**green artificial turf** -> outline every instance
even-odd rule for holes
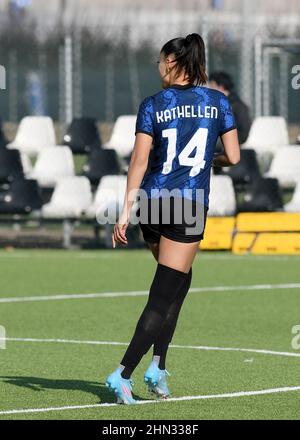
[[[300,289],[276,287],[245,291],[244,286],[300,283],[299,257],[278,256],[274,257],[236,256],[225,253],[199,253],[194,262],[192,288],[223,286],[241,286],[236,289],[213,291],[190,292],[185,300],[172,343],[183,347],[170,347],[167,359],[167,368],[171,375],[167,380],[173,397],[210,395],[300,386],[300,357],[250,352],[194,349],[185,346],[258,349],[300,354],[291,345],[293,325],[300,325]],[[5,327],[8,340],[6,350],[0,350],[0,411],[114,403],[116,398],[105,388],[105,378],[118,366],[127,345],[99,345],[84,341],[96,341],[129,343],[147,298],[146,293],[136,296],[127,296],[0,303],[0,324]],[[148,291],[157,263],[147,250],[133,251],[116,249],[104,251],[45,251],[35,250],[0,252],[1,277],[0,298],[113,292]],[[300,419],[300,390],[277,394],[154,403],[142,405],[83,408],[32,413],[0,414],[0,419],[161,419]],[[151,350],[143,359],[133,374],[135,398],[139,400],[153,399],[143,382],[143,374],[151,358]],[[57,339],[82,341],[83,343],[10,341],[9,338]]]

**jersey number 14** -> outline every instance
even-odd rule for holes
[[[193,177],[199,174],[199,173],[205,166],[206,161],[204,159],[207,142],[208,132],[208,128],[199,128],[181,152],[178,157],[179,164],[183,166],[187,166],[192,167],[189,174],[190,177]],[[168,140],[167,159],[163,165],[162,174],[169,174],[172,169],[173,160],[175,159],[176,155],[177,133],[177,128],[170,128],[162,131],[162,136],[169,139]],[[190,157],[191,153],[196,149],[196,154],[192,157]]]

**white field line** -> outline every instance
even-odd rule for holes
[[[144,290],[142,291],[131,291],[109,292],[97,293],[75,294],[42,295],[38,296],[8,297],[0,298],[0,303],[5,303],[26,302],[59,300],[82,299],[109,298],[120,297],[129,297],[144,296],[148,295],[149,291]],[[265,290],[300,289],[300,283],[286,283],[284,284],[266,284],[248,285],[226,286],[218,286],[191,288],[189,292],[194,293],[240,291],[254,291]]]
[[[137,404],[141,405],[145,404],[178,402],[179,401],[204,400],[212,399],[229,398],[245,397],[250,396],[267,395],[271,394],[291,392],[296,391],[300,391],[300,386],[296,386],[292,387],[286,387],[266,389],[262,390],[250,391],[242,391],[229,393],[208,395],[186,396],[175,398],[170,398],[166,400],[147,400],[137,401]],[[57,407],[41,408],[23,409],[19,409],[0,411],[0,415],[24,414],[33,413],[39,413],[55,411],[75,410],[80,409],[86,409],[106,407],[115,407],[121,405],[114,403],[104,403],[102,404],[93,404],[81,405],[67,406]]]
[[[291,357],[300,357],[300,353],[275,351],[274,350],[258,349],[238,348],[226,347],[203,346],[181,345],[176,345],[172,344],[168,347],[172,348],[185,349],[203,350],[210,351],[226,351],[241,352],[262,354],[278,356]],[[43,343],[57,343],[68,344],[91,345],[104,345],[127,346],[130,344],[124,342],[104,341],[98,341],[80,340],[58,339],[49,339],[27,338],[9,338],[5,338],[6,341],[15,342]],[[0,342],[1,341],[5,340],[0,338]]]

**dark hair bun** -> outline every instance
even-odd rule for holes
[[[189,46],[190,45],[194,42],[198,42],[200,39],[201,41],[201,39],[200,35],[199,35],[195,33],[191,33],[193,34],[189,34],[185,37],[184,44],[185,46]]]
[[[190,34],[185,37],[184,45],[186,46],[191,44],[193,40],[193,34]]]

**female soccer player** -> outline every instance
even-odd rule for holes
[[[200,35],[193,33],[184,38],[176,38],[168,41],[160,51],[159,69],[163,90],[145,99],[139,107],[136,125],[136,138],[128,171],[127,186],[123,210],[117,223],[112,238],[114,248],[116,243],[127,244],[126,232],[133,203],[132,196],[140,188],[146,193],[146,210],[149,215],[150,223],[139,221],[144,238],[158,263],[146,305],[139,319],[132,339],[119,366],[106,380],[106,386],[116,394],[118,403],[133,404],[138,402],[132,397],[132,373],[153,344],[153,359],[144,375],[144,380],[149,390],[158,396],[167,398],[170,393],[167,384],[165,363],[168,347],[172,339],[181,307],[191,284],[192,272],[192,264],[203,236],[208,202],[210,176],[212,165],[227,166],[237,164],[240,159],[240,151],[234,117],[227,97],[223,93],[206,88],[207,78],[205,67],[205,45]],[[198,223],[186,221],[185,213],[175,221],[175,214],[182,205],[178,197],[170,198],[174,203],[166,204],[163,192],[175,190],[179,191],[182,201],[190,203],[189,208],[196,209],[201,218],[202,228],[186,229],[189,225]],[[214,157],[214,150],[219,135],[224,145],[224,153]],[[151,210],[155,211],[152,204],[154,200],[158,201],[157,210],[159,220],[152,221]],[[149,155],[153,143],[154,158],[150,170],[146,173]],[[169,222],[161,220],[167,209],[170,215]]]

